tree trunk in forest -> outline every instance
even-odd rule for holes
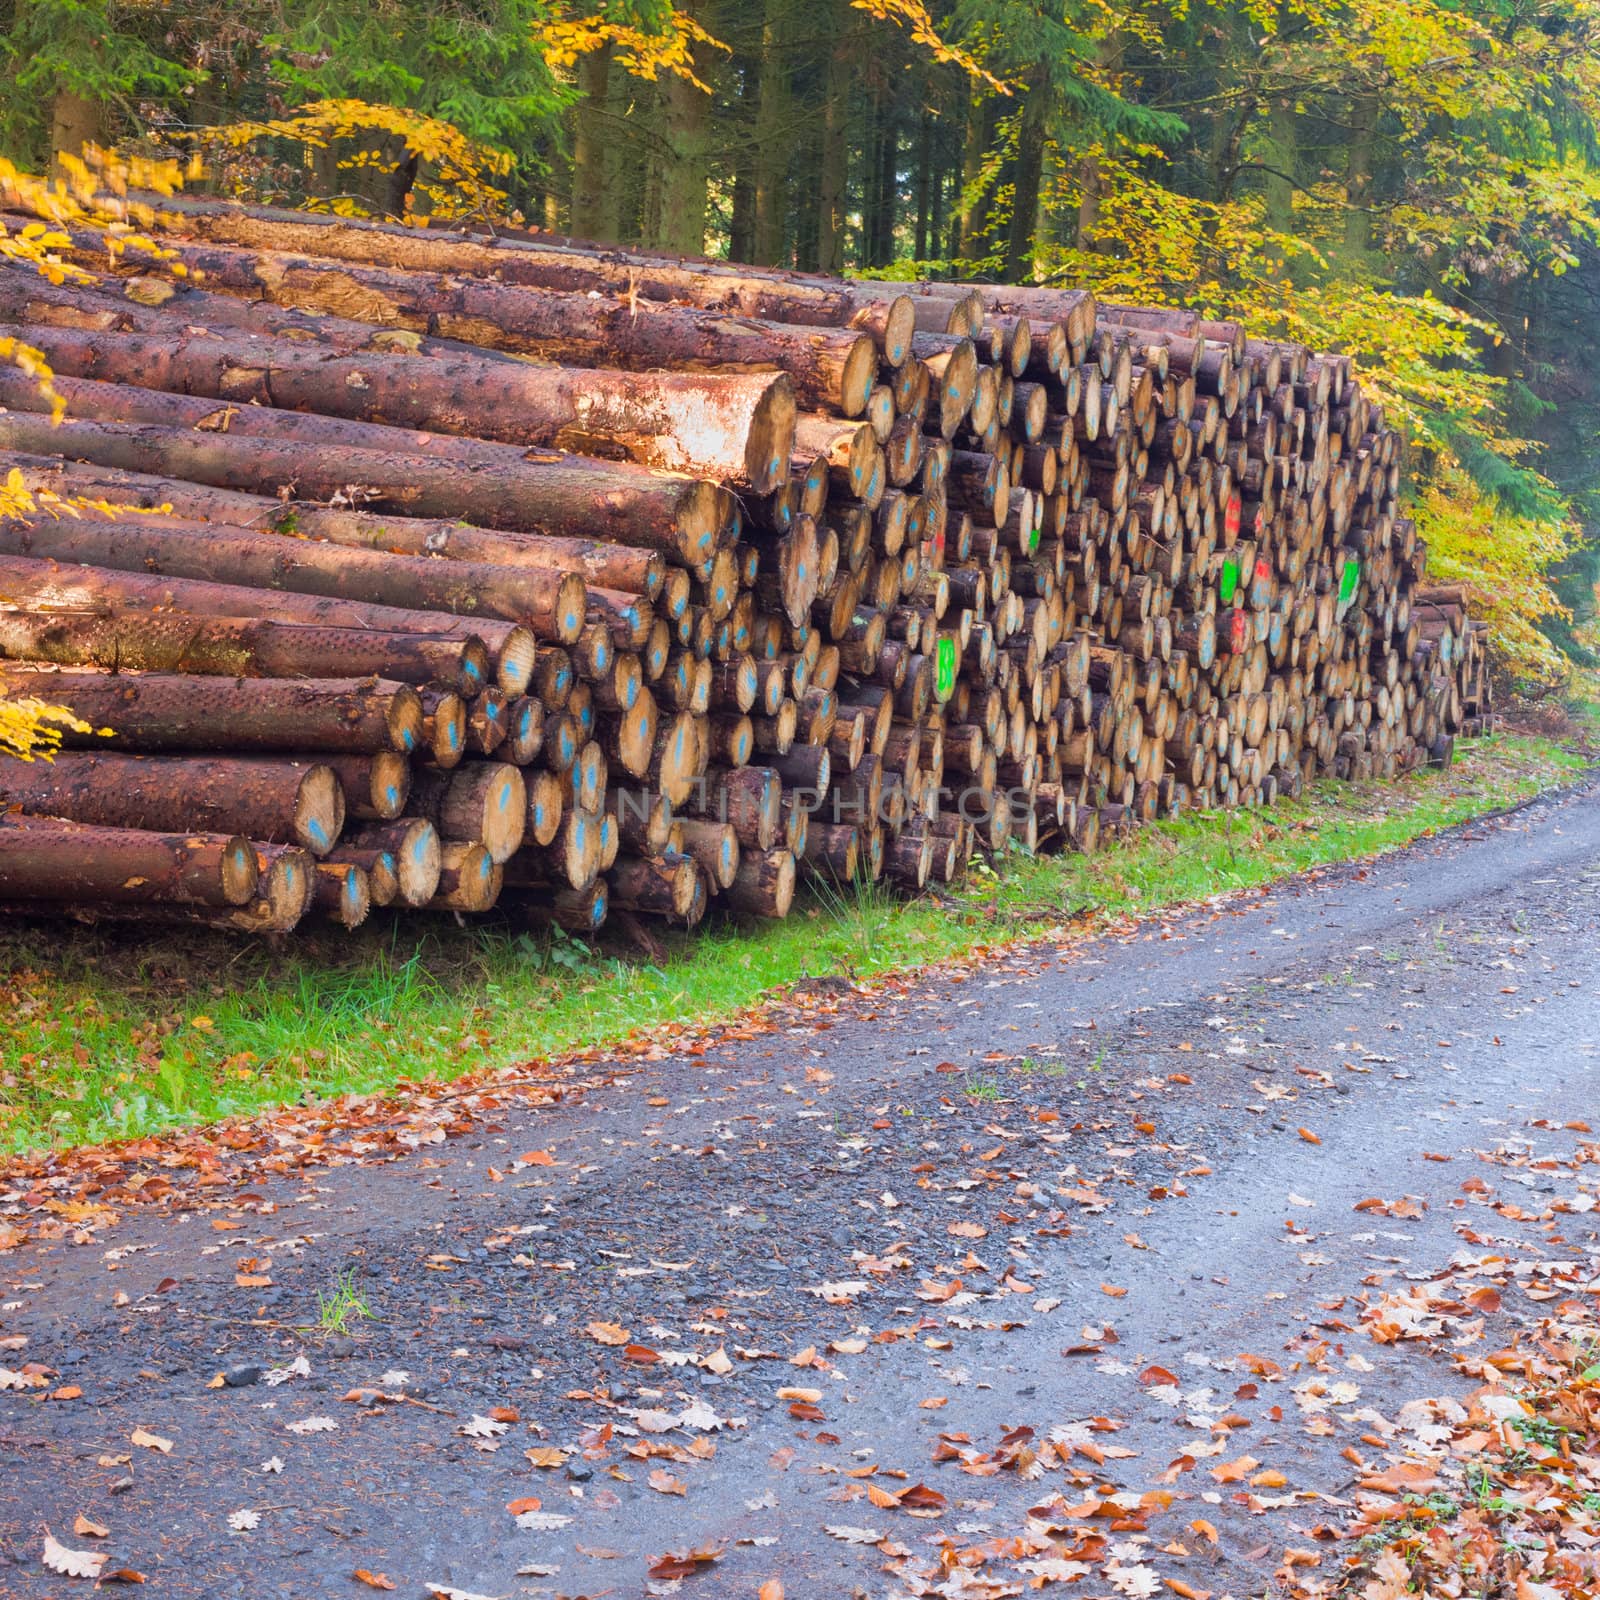
[[[1078,164],[1080,199],[1075,220],[1074,235],[1075,247],[1080,250],[1094,250],[1099,226],[1103,182],[1099,147],[1095,146],[1082,156]],[[1096,68],[1103,74],[1113,67],[1121,51],[1121,40],[1114,31],[1096,39],[1094,56]]]
[[[976,260],[985,253],[984,232],[988,222],[989,205],[987,192],[980,196],[975,192],[981,177],[990,142],[992,114],[989,98],[978,85],[974,83],[969,92],[961,177],[962,185],[960,227],[956,253],[963,260]]]
[[[1294,182],[1297,152],[1297,132],[1294,94],[1290,92],[1275,94],[1269,102],[1269,143],[1266,163],[1265,192],[1268,226],[1280,232],[1292,232],[1294,224]]]
[[[1372,238],[1371,211],[1374,148],[1379,107],[1374,97],[1363,95],[1352,98],[1350,105],[1351,132],[1347,148],[1346,183],[1346,207],[1343,232],[1345,253],[1353,264],[1359,264],[1370,251]]]
[[[920,262],[929,258],[930,235],[936,237],[933,221],[933,151],[935,128],[934,112],[929,102],[928,72],[926,66],[917,76],[919,111],[916,154],[915,195],[916,212],[914,258]]]
[[[738,124],[733,134],[731,202],[728,257],[733,262],[755,261],[755,167],[753,143],[756,120],[756,67],[748,57],[740,58],[735,68],[740,84],[738,100]]]
[[[51,148],[53,173],[59,177],[63,171],[60,159],[63,155],[79,156],[85,146],[100,143],[104,135],[100,104],[64,88],[55,93],[52,106]]]
[[[1041,62],[1029,75],[1024,92],[1013,186],[1013,205],[1006,250],[1005,278],[1014,283],[1028,282],[1033,276],[1034,248],[1049,117],[1047,64]]]
[[[791,110],[789,88],[790,63],[786,46],[786,0],[766,0],[761,42],[760,69],[755,128],[755,193],[754,262],[765,265],[777,264],[784,259],[791,129]]]
[[[408,155],[401,146],[393,153],[393,162],[385,175],[383,203],[386,215],[402,221],[406,216],[420,167],[420,157],[415,154]]]
[[[652,171],[655,180],[653,237],[658,247],[670,253],[698,255],[704,253],[708,178],[708,145],[711,105],[711,96],[679,74],[667,72],[661,83],[663,150]],[[710,69],[703,51],[697,48],[692,61],[698,75]],[[701,3],[684,7],[692,16],[704,8]]]
[[[868,239],[867,262],[873,266],[887,266],[894,258],[894,228],[898,206],[898,168],[899,146],[898,101],[895,85],[880,79],[875,96],[876,122],[876,144],[874,150],[873,205],[866,219]]]
[[[817,270],[833,274],[843,271],[845,252],[845,204],[848,175],[849,148],[847,135],[852,63],[853,33],[840,17],[835,17],[832,46],[827,61],[824,81],[823,120],[817,202]]]
[[[575,113],[568,229],[572,236],[608,242],[606,222],[605,102],[608,89],[612,46],[609,42],[581,57],[577,66],[579,98]]]

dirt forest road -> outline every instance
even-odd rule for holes
[[[35,1237],[0,1256],[0,1365],[47,1367],[37,1386],[0,1394],[0,1595],[19,1600],[90,1592],[41,1564],[43,1531],[145,1576],[147,1596],[350,1597],[390,1586],[398,1596],[742,1596],[835,1597],[1266,1593],[1319,1562],[1359,1491],[1360,1463],[1413,1448],[1407,1403],[1465,1390],[1446,1341],[1371,1336],[1372,1307],[1419,1304],[1418,1287],[1485,1240],[1579,1261],[1600,1289],[1592,1160],[1600,1046],[1600,785],[1593,784],[1384,858],[1089,941],[1034,947],[863,993],[827,984],[697,1055],[650,1061],[557,1106],[514,1108],[467,1134],[379,1165],[344,1164],[207,1192],[198,1208],[134,1208],[83,1242]],[[318,1326],[318,1303],[346,1273],[372,1311],[339,1335]]]

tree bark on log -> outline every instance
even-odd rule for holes
[[[797,324],[639,297],[638,273],[624,274],[617,285],[584,284],[581,292],[535,291],[515,283],[189,243],[172,245],[185,267],[228,292],[287,306],[581,366],[638,370],[669,368],[690,372],[779,371],[788,373],[801,404],[854,416],[862,412],[876,377],[880,339],[895,347],[906,314],[876,295],[860,294],[853,316],[861,326]]]
[[[8,763],[0,773],[0,797],[34,815],[58,816],[102,826],[179,833],[187,829],[244,834],[254,840],[296,844],[319,856],[335,846],[344,822],[344,800],[340,784],[328,765],[267,758],[139,756],[62,751],[51,763]]]
[[[490,618],[462,619],[446,613],[386,606],[230,584],[171,578],[27,558],[0,556],[0,572],[8,599],[27,610],[102,616],[115,609],[187,613],[189,618],[236,619],[255,617],[282,622],[323,625],[342,630],[371,629],[377,638],[404,633],[438,636],[447,641],[478,639],[491,647],[498,684],[509,694],[522,694],[531,679],[535,658],[535,639],[524,627]]]
[[[520,445],[534,445],[741,484],[755,493],[767,494],[787,475],[796,411],[792,386],[785,375],[622,371],[492,362],[467,356],[345,355],[301,343],[183,329],[150,335],[0,325],[0,338],[9,335],[41,349],[54,372],[180,394]]]
[[[138,905],[167,903],[218,908],[247,905],[255,896],[260,877],[255,848],[244,836],[182,831],[170,833],[100,826],[18,813],[0,813],[0,894],[9,899]]]
[[[699,252],[674,252],[671,257],[588,249],[528,238],[519,239],[361,222],[343,218],[217,202],[158,199],[157,227],[169,221],[175,234],[259,252],[284,252],[440,274],[475,275],[504,283],[581,294],[592,292],[628,296],[814,328],[878,327],[881,349],[892,366],[904,360],[910,332],[910,307],[897,312],[885,326],[879,296],[860,294],[858,285],[827,276],[747,269],[722,262],[681,259]],[[181,249],[180,238],[164,241]]]
[[[113,737],[64,731],[64,742],[72,747],[155,752],[178,750],[232,751],[373,752],[390,749],[407,755],[418,747],[422,732],[422,702],[414,689],[400,683],[353,679],[292,682],[178,674],[38,671],[0,665],[0,687],[12,695],[31,695],[68,708],[97,729],[110,728]]]
[[[110,672],[176,673],[223,677],[236,684],[248,679],[329,679],[352,673],[375,679],[386,674],[411,684],[441,683],[467,694],[479,693],[493,667],[483,641],[247,618],[173,615],[34,612],[0,611],[0,656],[68,667],[97,667]]]
[[[398,517],[218,488],[175,478],[26,453],[0,454],[0,465],[17,468],[27,489],[170,513],[180,519],[227,523],[238,527],[308,536],[359,548],[500,565],[579,569],[590,584],[656,599],[668,572],[661,552],[585,538],[566,538],[482,528],[449,518]]]
[[[450,456],[409,452],[404,445],[417,436],[373,424],[221,405],[198,428],[112,422],[65,422],[53,428],[48,417],[21,409],[0,414],[0,448],[74,456],[125,470],[190,478],[196,482],[272,495],[287,490],[325,500],[356,498],[399,514],[458,518],[506,530],[580,537],[593,535],[599,510],[610,535],[621,543],[649,548],[696,568],[713,556],[728,516],[731,495],[710,482],[561,452],[524,453],[512,446],[428,436],[462,448]],[[162,398],[129,386],[116,388],[103,402],[127,413]],[[0,404],[32,407],[38,393],[19,394],[3,368],[0,372]],[[93,380],[62,379],[63,393],[91,384]],[[192,402],[165,396],[173,409]]]
[[[526,568],[516,569],[344,548],[327,542],[298,539],[207,523],[184,523],[171,519],[119,522],[0,519],[0,553],[96,565],[132,572],[153,572],[199,581],[240,584],[265,591],[287,591],[389,606],[407,602],[470,618],[475,612],[526,627],[538,637],[571,643],[581,634],[585,613],[584,584],[577,574]]]

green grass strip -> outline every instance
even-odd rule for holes
[[[693,936],[663,934],[661,961],[607,954],[560,935],[521,932],[503,921],[468,927],[384,916],[354,935],[311,929],[279,951],[197,934],[31,925],[0,930],[0,1152],[126,1137],[313,1097],[378,1090],[401,1078],[447,1079],[473,1069],[607,1043],[662,1021],[716,1020],[801,977],[841,974],[859,977],[960,955],[997,940],[1040,935],[1071,919],[1139,913],[1254,885],[1325,863],[1370,855],[1553,788],[1583,771],[1583,759],[1544,739],[1500,736],[1459,744],[1455,767],[1389,784],[1320,784],[1305,799],[1256,813],[1184,817],[1152,825],[1094,857],[1008,858],[1000,875],[981,865],[957,892],[907,901],[878,888],[847,888],[803,897],[785,923],[714,923]]]

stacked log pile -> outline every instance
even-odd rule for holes
[[[0,476],[15,469],[41,509],[0,523],[0,688],[65,704],[94,726],[53,763],[0,771],[0,900],[19,910],[60,909],[281,931],[318,912],[353,927],[376,905],[473,912],[497,903],[589,931],[614,907],[695,924],[711,906],[782,917],[803,876],[884,878],[911,889],[958,876],[976,848],[1094,847],[1104,831],[1184,809],[1267,804],[1319,774],[1390,777],[1434,758],[1490,716],[1482,637],[1456,589],[1423,587],[1426,550],[1396,506],[1400,444],[1342,356],[1319,355],[1180,311],[1101,305],[1086,291],[944,284],[880,285],[611,252],[566,241],[495,238],[176,201],[160,217],[166,262],[117,251],[93,229],[62,233],[62,259],[105,276],[58,284],[0,267],[0,333],[42,350],[71,419],[57,427],[33,378],[0,367]]]

